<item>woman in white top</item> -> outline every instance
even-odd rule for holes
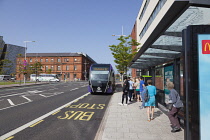
[[[138,78],[136,78],[136,82],[134,84],[136,92],[137,98],[137,102],[141,101],[140,100],[140,83]]]

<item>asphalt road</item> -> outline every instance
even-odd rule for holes
[[[27,139],[34,140],[55,140],[59,139],[66,140],[72,139],[77,140],[93,140],[96,134],[110,99],[112,95],[106,95],[102,94],[94,95],[87,93],[87,82],[72,82],[68,83],[58,83],[43,85],[37,85],[26,87],[19,87],[8,89],[0,89],[0,139],[6,139],[4,138],[19,140]]]

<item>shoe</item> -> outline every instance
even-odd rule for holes
[[[146,121],[150,122],[152,120],[149,119]]]
[[[173,133],[181,131],[181,128],[175,127],[170,131]]]
[[[124,106],[128,106],[128,104],[124,104]]]
[[[117,103],[122,106],[124,104],[121,103]]]
[[[151,117],[151,120],[154,120],[154,117]]]
[[[141,106],[140,109],[143,109],[145,107]]]

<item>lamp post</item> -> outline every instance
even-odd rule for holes
[[[85,64],[84,62],[85,66],[85,82],[87,80],[87,76],[86,65],[90,63],[86,63],[86,58],[85,60]]]
[[[122,34],[120,35],[114,35],[114,34],[111,36],[125,36],[127,35],[123,35],[123,25],[122,27]]]
[[[36,42],[34,41],[24,41],[25,45],[25,52],[24,65],[24,70],[26,70],[27,60],[26,62],[26,58],[27,44],[29,42]],[[26,73],[24,73],[24,85],[26,81]]]

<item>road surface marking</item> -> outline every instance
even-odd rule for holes
[[[14,106],[15,104],[9,99],[7,99],[10,104],[10,105]]]
[[[78,89],[80,88],[76,88],[71,90],[69,91],[73,91]]]
[[[24,96],[21,96],[30,102],[32,102],[32,100]]]
[[[60,112],[61,110],[58,111],[52,114],[53,115],[54,115]]]
[[[11,136],[12,136],[28,127],[39,121],[44,119],[54,113],[63,108],[66,108],[64,107],[71,104],[76,100],[78,100],[82,97],[86,95],[91,94],[89,92],[85,94],[66,104],[65,104],[62,106],[44,115],[30,122],[28,122],[28,123],[17,128],[1,136],[1,139],[5,139]]]
[[[45,97],[49,97],[51,96],[47,96],[40,94],[39,95],[41,96],[47,98]],[[53,96],[54,96],[54,95],[53,94]]]
[[[12,136],[6,139],[4,140],[10,140],[14,138],[14,136]]]
[[[29,127],[33,127],[40,123],[44,121],[45,120],[41,120],[32,125]]]

